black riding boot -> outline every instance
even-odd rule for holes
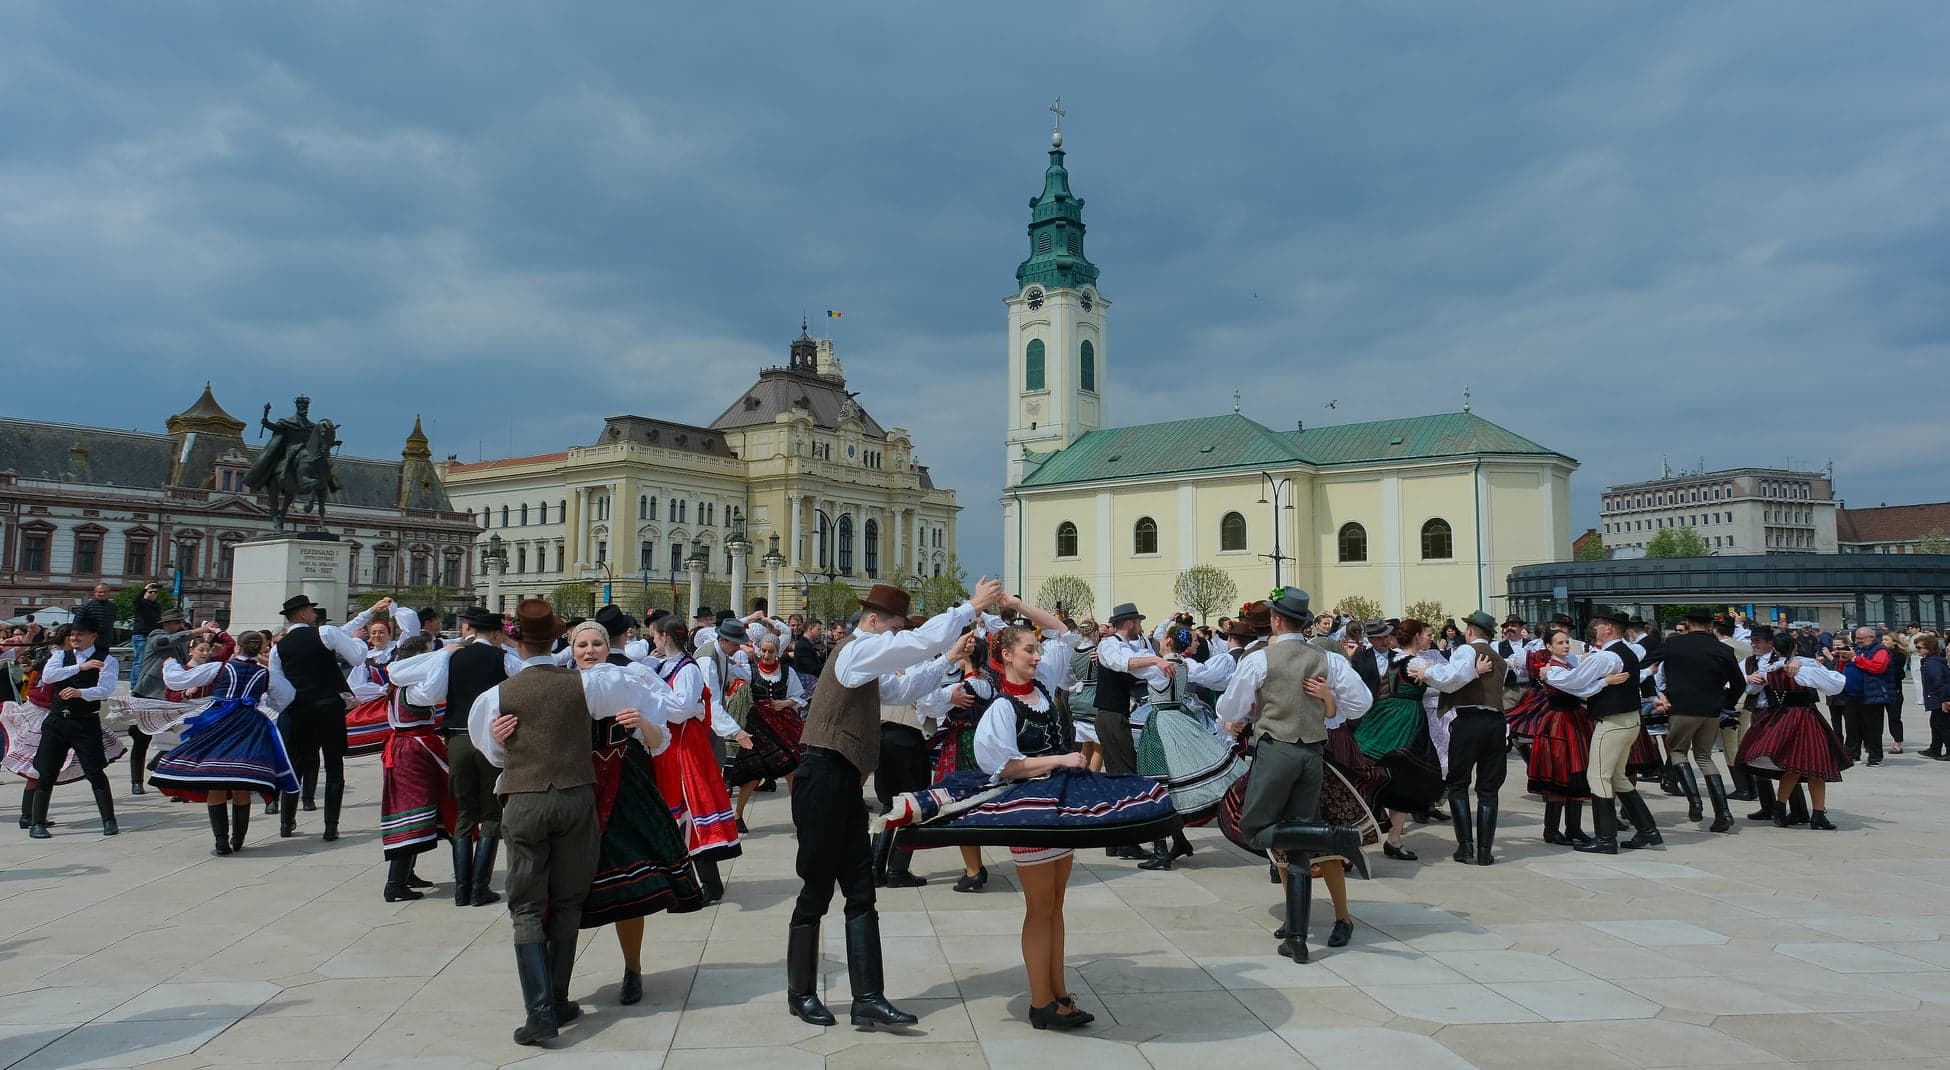
[[[552,940],[546,943],[550,961],[550,986],[552,1005],[558,1026],[566,1025],[580,1018],[582,1014],[580,1006],[569,998],[569,992],[577,950],[577,943],[574,936],[562,941]]]
[[[1476,864],[1480,866],[1493,865],[1492,846],[1498,819],[1499,807],[1497,800],[1493,797],[1486,799],[1479,796],[1476,820]]]
[[[1371,873],[1361,846],[1360,832],[1351,826],[1329,825],[1317,822],[1288,822],[1274,826],[1267,834],[1270,847],[1289,853],[1289,858],[1298,855],[1304,857],[1315,853],[1340,857],[1348,860],[1361,879],[1371,879]]]
[[[495,869],[500,837],[482,832],[475,845],[471,865],[472,889],[469,901],[473,906],[489,905],[501,901],[501,896],[492,890],[491,884]]]
[[[389,860],[387,880],[383,892],[384,901],[388,903],[423,899],[423,894],[411,888],[408,882],[411,875],[412,857],[406,856]]]
[[[1682,793],[1688,802],[1688,822],[1698,823],[1703,820],[1703,809],[1700,789],[1694,766],[1689,762],[1676,764]]]
[[[1774,814],[1780,805],[1777,798],[1777,785],[1770,779],[1754,776],[1753,780],[1759,809],[1746,818],[1752,821],[1771,821]]]
[[[895,1007],[885,998],[880,938],[877,915],[869,913],[846,919],[846,943],[852,994],[850,1024],[856,1026],[912,1026],[919,1018]]]
[[[316,767],[305,772],[302,777],[303,809],[307,812],[313,812],[317,810],[316,799],[316,791],[319,775],[319,771]]]
[[[1730,771],[1734,789],[1728,796],[1730,801],[1753,801],[1757,798],[1756,779],[1749,770],[1735,764]]]
[[[876,886],[886,886],[888,870],[893,835],[891,830],[884,829],[874,835],[871,846],[874,882]]]
[[[102,777],[103,783],[94,788],[94,796],[102,824],[102,832],[104,836],[114,836],[119,834],[119,828],[116,820],[112,792],[106,784],[106,778]]]
[[[1635,790],[1620,794],[1618,801],[1636,832],[1633,836],[1619,845],[1623,849],[1637,849],[1662,845],[1663,838],[1642,795]]]
[[[1787,819],[1790,826],[1803,825],[1809,822],[1809,810],[1804,782],[1797,782],[1788,803],[1787,812]]]
[[[1310,919],[1311,895],[1311,866],[1304,861],[1288,867],[1288,878],[1285,883],[1285,936],[1278,951],[1281,955],[1301,964],[1309,963],[1310,957],[1307,942]]]
[[[324,828],[322,839],[329,842],[338,840],[339,835],[338,828],[345,788],[342,780],[335,781],[328,777],[325,789],[324,816]]]
[[[788,1008],[793,1015],[810,1024],[821,1026],[834,1026],[837,1021],[818,996],[818,963],[820,955],[820,926],[814,925],[789,927],[787,964],[788,978]]]
[[[1663,793],[1670,796],[1679,796],[1684,793],[1680,785],[1677,764],[1669,759],[1661,770],[1660,787]]]
[[[1562,802],[1546,801],[1545,806],[1544,828],[1543,839],[1548,844],[1565,847],[1571,843],[1561,830],[1564,807]]]
[[[146,795],[143,778],[146,768],[145,764],[149,747],[151,736],[132,724],[129,729],[130,743],[128,755],[131,784],[131,795]]]
[[[48,811],[51,800],[51,787],[44,783],[37,787],[32,794],[30,822],[30,837],[38,839],[52,838],[49,830]]]
[[[1582,826],[1582,820],[1585,806],[1585,802],[1573,800],[1565,803],[1565,819],[1564,838],[1574,846],[1592,842],[1592,837],[1585,833]]]
[[[1451,860],[1459,863],[1468,864],[1474,861],[1475,853],[1472,822],[1469,811],[1468,792],[1460,787],[1449,790],[1448,799],[1457,846]]]
[[[297,794],[285,793],[280,796],[279,803],[280,822],[279,835],[283,838],[289,838],[296,835],[296,820],[300,799]]]
[[[206,807],[209,812],[209,821],[214,836],[215,846],[212,853],[217,856],[226,856],[233,853],[230,843],[230,824],[228,806],[223,804]]]
[[[706,905],[717,902],[723,897],[725,889],[716,860],[699,858],[693,860]]]
[[[1619,849],[1617,838],[1618,827],[1616,799],[1595,796],[1592,802],[1595,836],[1589,843],[1574,844],[1574,850],[1581,853],[1617,854]]]
[[[241,803],[232,803],[230,809],[231,816],[230,845],[233,853],[243,850],[247,836],[252,807],[248,801]]]
[[[1706,778],[1706,790],[1715,815],[1710,831],[1716,833],[1730,832],[1734,826],[1733,820],[1730,810],[1730,798],[1727,793],[1723,779],[1717,774],[1709,774]]]
[[[887,856],[882,865],[884,871],[877,871],[878,882],[890,888],[917,888],[927,885],[927,879],[911,874],[913,851],[897,846],[899,833],[889,830],[886,850]]]
[[[458,836],[451,842],[451,847],[454,881],[455,905],[464,907],[471,905],[473,892],[473,872],[474,844],[468,836]]]
[[[20,828],[29,830],[34,824],[34,800],[37,792],[35,787],[23,784],[19,821]]]
[[[526,1016],[526,1023],[513,1032],[514,1043],[530,1045],[558,1036],[558,1026],[554,1010],[548,949],[544,942],[515,943],[516,963]]]

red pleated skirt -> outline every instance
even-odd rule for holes
[[[1639,778],[1657,777],[1663,773],[1665,762],[1659,745],[1648,732],[1641,727],[1628,758],[1627,774]]]
[[[1520,742],[1535,738],[1539,733],[1545,721],[1553,711],[1548,701],[1548,695],[1543,687],[1534,685],[1526,689],[1523,697],[1505,714],[1509,738]]]
[[[1737,763],[1756,775],[1772,779],[1791,774],[1828,783],[1841,782],[1841,772],[1853,764],[1841,740],[1837,738],[1830,724],[1814,709],[1803,706],[1793,706],[1766,714],[1752,723],[1740,746]]]
[[[1528,762],[1528,790],[1541,796],[1575,799],[1589,799],[1588,769],[1593,728],[1591,720],[1581,707],[1549,708],[1531,722],[1533,734]]]
[[[734,857],[741,853],[735,816],[717,756],[716,738],[707,724],[696,718],[688,718],[668,725],[671,741],[663,752],[652,760],[658,789],[684,836],[691,856],[712,859]]]

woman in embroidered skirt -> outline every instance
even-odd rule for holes
[[[790,793],[793,773],[804,753],[800,740],[804,725],[805,692],[797,674],[779,660],[779,640],[767,633],[754,644],[757,657],[749,687],[751,702],[745,728],[752,745],[737,751],[730,764],[726,780],[738,786],[735,810],[736,826],[741,835],[749,831],[743,818],[748,803],[763,781],[783,777]]]
[[[1545,800],[1545,843],[1568,846],[1591,841],[1580,826],[1584,804],[1590,797],[1588,770],[1592,724],[1582,699],[1544,683],[1533,683],[1532,693],[1543,697],[1543,713],[1531,720],[1531,746],[1527,761],[1529,790]],[[1532,681],[1543,681],[1549,666],[1571,667],[1570,633],[1554,626],[1545,632],[1544,649],[1528,654],[1528,668]]]
[[[1739,749],[1738,762],[1755,776],[1779,780],[1772,820],[1777,827],[1789,827],[1788,803],[1798,783],[1806,780],[1810,794],[1810,829],[1835,830],[1825,813],[1826,786],[1841,781],[1841,772],[1853,764],[1842,742],[1815,710],[1819,697],[1841,693],[1846,680],[1842,673],[1826,668],[1814,659],[1794,656],[1793,637],[1783,630],[1774,637],[1775,650],[1789,661],[1766,674],[1764,687],[1769,715],[1752,724]]]
[[[1429,690],[1417,677],[1430,661],[1422,656],[1430,647],[1430,634],[1426,623],[1412,618],[1403,620],[1396,629],[1397,649],[1383,684],[1382,696],[1358,722],[1356,736],[1361,751],[1389,775],[1376,794],[1376,802],[1386,810],[1389,821],[1383,846],[1386,858],[1414,862],[1419,856],[1403,846],[1402,836],[1411,814],[1429,810],[1444,793],[1442,759],[1432,733],[1432,714],[1424,702]]]
[[[444,652],[433,652],[425,634],[416,633],[399,643],[388,664],[371,666],[385,673],[388,731],[381,745],[382,771],[381,825],[383,852],[389,866],[383,896],[387,903],[423,899],[417,888],[433,886],[413,873],[417,855],[434,849],[442,839],[451,841],[457,812],[450,790],[446,743],[437,731],[438,709],[445,695],[444,679],[430,669]],[[398,672],[403,666],[409,670],[403,679]]]
[[[643,999],[641,954],[646,917],[657,912],[686,913],[701,909],[706,904],[683,835],[658,788],[653,759],[667,748],[670,738],[654,712],[643,711],[593,722],[592,757],[595,766],[598,819],[601,835],[597,867],[583,911],[581,925],[585,930],[613,924],[625,965],[619,1002],[631,1006]],[[590,620],[570,632],[570,649],[577,667],[585,672],[608,662],[610,650],[607,628]],[[634,663],[623,670],[648,688],[668,690],[659,676]]]
[[[212,699],[209,708],[187,720],[178,745],[158,757],[149,783],[168,797],[207,804],[215,845],[213,854],[221,856],[241,851],[246,840],[253,792],[266,800],[300,790],[292,763],[269,712],[259,706],[270,685],[269,644],[262,632],[246,632],[237,638],[237,657],[230,660],[209,660],[183,669],[173,663],[165,664],[165,685],[174,690],[210,687]]]
[[[712,696],[704,684],[704,676],[690,653],[690,629],[674,615],[655,622],[656,654],[663,660],[659,676],[676,694],[676,708],[667,727],[669,743],[652,761],[659,790],[684,838],[708,904],[723,897],[724,887],[717,864],[741,853],[735,815],[718,760],[719,749],[711,725]]]

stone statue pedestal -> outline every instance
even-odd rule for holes
[[[345,619],[350,578],[350,546],[328,533],[264,537],[240,543],[234,548],[230,632],[251,629],[277,630],[285,624],[280,608],[291,596],[303,594],[319,605],[334,623]]]

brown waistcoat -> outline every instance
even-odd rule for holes
[[[1456,691],[1442,694],[1438,703],[1438,709],[1443,712],[1463,706],[1474,706],[1500,710],[1502,682],[1508,669],[1507,663],[1487,641],[1475,641],[1468,644],[1479,653],[1487,656],[1494,663],[1490,669]]]
[[[847,688],[838,683],[836,670],[842,650],[854,640],[850,637],[831,650],[814,691],[802,737],[803,744],[833,750],[846,759],[862,777],[876,770],[879,756],[881,708],[877,677],[858,687]]]
[[[1327,739],[1324,704],[1304,691],[1306,679],[1327,673],[1329,654],[1311,642],[1289,640],[1269,643],[1265,649],[1266,674],[1257,694],[1255,730],[1289,743],[1320,743]]]
[[[515,715],[521,724],[504,747],[505,761],[498,789],[502,795],[591,785],[595,781],[591,748],[591,717],[579,675],[574,669],[536,664],[497,685],[501,713]]]

